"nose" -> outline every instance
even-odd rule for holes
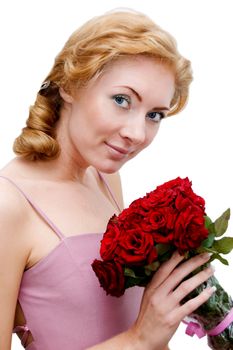
[[[144,142],[146,138],[146,127],[145,116],[134,116],[130,115],[132,116],[127,120],[125,122],[120,131],[120,134],[122,138],[126,138],[136,145],[144,143]]]

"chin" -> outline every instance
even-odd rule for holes
[[[119,168],[113,168],[101,167],[96,168],[101,172],[107,174],[111,174],[115,173],[121,168],[117,167]]]
[[[120,170],[123,165],[124,164],[116,164],[104,164],[106,165],[101,164],[97,165],[93,165],[95,168],[101,172],[108,174],[112,174],[115,173]]]

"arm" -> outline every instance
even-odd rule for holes
[[[0,311],[0,349],[10,350],[11,348],[12,331],[14,324],[15,311],[19,288],[23,271],[26,263],[27,257],[29,253],[25,235],[25,209],[22,205],[22,199],[15,192],[10,185],[6,184],[6,181],[0,179],[0,191],[1,195],[0,200]]]

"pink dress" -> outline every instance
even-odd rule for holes
[[[26,321],[26,325],[16,327],[13,331],[25,330],[21,345],[25,345],[29,330],[35,340],[25,348],[28,350],[79,350],[87,348],[103,341],[129,328],[135,320],[139,310],[143,289],[138,287],[127,289],[124,295],[119,298],[107,296],[101,287],[91,267],[92,260],[99,257],[99,246],[103,233],[80,234],[67,237],[56,227],[41,209],[37,207],[25,193],[11,179],[1,176],[17,187],[31,205],[33,209],[37,211],[41,218],[47,222],[60,239],[60,243],[45,257],[29,269],[24,271],[19,291],[18,300],[24,313]],[[114,200],[116,202],[111,190],[101,174],[99,175],[106,185]]]

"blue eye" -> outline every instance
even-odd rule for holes
[[[160,120],[164,118],[164,114],[161,112],[153,111],[155,112],[149,112],[147,115],[148,118],[155,122],[159,122]]]
[[[130,99],[127,97],[123,95],[116,95],[112,97],[114,98],[113,99],[115,103],[119,106],[123,108],[128,108],[130,103]]]

